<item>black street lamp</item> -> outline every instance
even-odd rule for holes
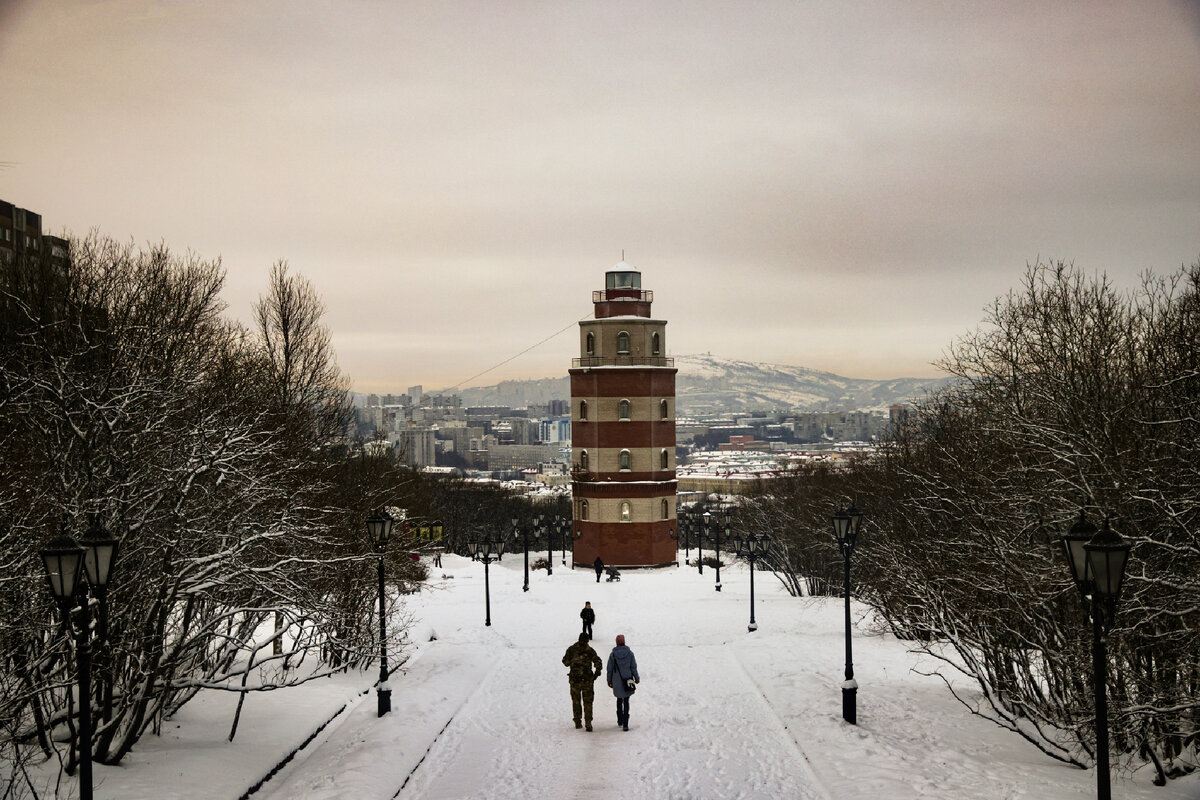
[[[562,559],[562,566],[566,566],[565,551],[565,545],[571,526],[571,519],[568,517],[564,517],[559,520],[559,524],[558,528],[560,541],[560,551]]]
[[[514,533],[514,535],[518,535],[522,538],[524,557],[524,576],[523,591],[529,592],[529,546],[528,537],[529,531],[527,526],[521,526],[519,517],[513,516],[511,520]]]
[[[856,697],[858,685],[853,673],[851,634],[850,587],[850,563],[853,550],[861,525],[862,513],[852,504],[849,510],[838,509],[832,517],[834,532],[844,558],[845,636],[846,653],[845,668],[845,679],[842,685],[843,709],[843,719],[851,724],[856,724]]]
[[[680,522],[680,527],[683,534],[685,549],[685,565],[690,561],[690,538],[693,525],[693,514],[691,510],[687,510],[684,514]]]
[[[714,519],[716,566],[715,590],[719,593],[722,589],[722,585],[720,576],[721,558],[721,539],[722,529],[727,537],[731,532],[731,521],[732,515],[730,506],[726,504],[721,507],[716,518]]]
[[[385,570],[385,551],[394,521],[392,517],[383,507],[374,510],[367,519],[366,524],[369,538],[377,553],[377,567],[379,607],[380,653],[380,674],[377,689],[377,716],[381,717],[391,710],[391,694],[387,661],[386,625]]]
[[[1111,530],[1107,516],[1099,532],[1081,510],[1079,518],[1062,538],[1065,554],[1074,580],[1091,619],[1093,636],[1093,671],[1096,717],[1097,796],[1099,800],[1111,800],[1109,757],[1107,692],[1107,634],[1114,617],[1131,545]]]
[[[112,661],[108,646],[108,615],[107,586],[118,543],[99,522],[97,515],[92,514],[91,522],[80,543],[84,550],[84,567],[89,585],[98,602],[98,619],[97,642],[103,648],[99,651],[98,668],[100,683],[99,698],[102,710],[102,719],[105,723],[111,719],[113,698]]]
[[[78,743],[80,800],[93,800],[92,743],[91,636],[89,586],[98,599],[104,597],[118,543],[94,519],[85,536],[83,548],[63,532],[40,553],[52,593],[65,619],[67,630],[75,633],[79,696],[79,732]],[[72,606],[77,601],[79,611],[77,624],[72,624]],[[86,576],[87,585],[80,579]]]
[[[770,543],[770,538],[763,534],[754,533],[737,538],[737,549],[738,555],[748,559],[750,570],[750,616],[748,631],[753,633],[758,628],[755,618],[755,599],[754,582],[755,560],[766,552]]]
[[[708,530],[711,523],[711,512],[705,511],[702,516],[700,524],[697,529],[698,574],[703,575],[702,541],[705,533]]]
[[[502,537],[488,538],[485,533],[482,539],[473,539],[468,542],[468,547],[471,555],[484,563],[485,569],[485,626],[491,626],[490,609],[490,591],[489,568],[491,562],[500,560],[504,549],[504,542]]]
[[[555,526],[548,514],[541,519],[542,524],[539,530],[539,535],[544,535],[546,539],[547,553],[547,575],[551,577],[553,565],[552,542],[551,531]]]

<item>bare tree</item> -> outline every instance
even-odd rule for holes
[[[1197,665],[1200,661],[1200,550],[1194,533],[1200,523],[1200,481],[1197,475],[1200,265],[1166,277],[1147,275],[1137,292],[1120,293],[1102,276],[1089,276],[1062,263],[1033,265],[1020,289],[994,303],[984,327],[954,343],[942,367],[960,378],[960,386],[924,403],[885,452],[881,504],[877,514],[870,599],[898,633],[912,637],[973,679],[985,702],[962,698],[973,710],[1022,735],[1055,757],[1084,767],[1093,757],[1092,699],[1086,635],[1077,598],[1059,550],[1058,537],[1081,506],[1106,517],[1134,546],[1121,609],[1110,639],[1112,715],[1111,741],[1116,749],[1154,763],[1160,781],[1196,768],[1200,723]]]
[[[117,764],[136,742],[203,689],[249,692],[286,687],[359,664],[376,649],[369,603],[354,585],[369,563],[357,514],[411,491],[408,471],[398,467],[354,472],[355,459],[338,440],[345,407],[345,381],[336,370],[311,286],[275,270],[276,315],[265,304],[261,337],[224,320],[219,295],[223,277],[219,263],[173,254],[163,244],[142,250],[95,235],[71,243],[69,280],[39,281],[37,267],[0,286],[6,315],[0,330],[0,441],[7,455],[0,463],[0,656],[13,672],[0,685],[0,714],[13,748],[37,747],[48,758],[60,747],[48,731],[74,719],[68,637],[44,589],[37,550],[62,527],[77,535],[94,516],[120,540],[120,552],[109,593],[107,635],[97,642],[95,708],[94,758]],[[61,761],[71,771],[77,752],[73,735]]]

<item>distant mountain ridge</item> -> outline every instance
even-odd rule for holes
[[[706,411],[720,412],[783,408],[806,411],[885,410],[889,405],[918,399],[949,384],[953,378],[902,378],[886,380],[856,379],[802,367],[725,359],[708,354],[674,356],[678,372],[676,385],[677,414],[684,416]],[[519,381],[504,381],[492,386],[465,389],[458,392],[465,406],[503,406],[520,407],[570,398],[569,377]]]

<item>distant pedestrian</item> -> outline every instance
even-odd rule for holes
[[[599,583],[604,569],[604,564],[601,558],[598,555],[593,563],[594,569],[596,573],[596,582]]]
[[[442,557],[442,553],[440,549],[435,551],[434,566],[438,568],[442,568],[442,563],[441,559]]]
[[[569,684],[572,703],[573,718],[576,730],[582,727],[581,716],[588,732],[593,730],[592,722],[594,695],[594,681],[602,674],[602,663],[597,653],[589,646],[587,633],[581,633],[577,642],[568,648],[562,660],[563,664],[569,668]]]
[[[589,642],[593,637],[593,627],[595,620],[595,612],[589,602],[585,602],[585,606],[581,611],[580,616],[582,620],[582,632],[587,635]]]
[[[635,690],[635,686],[640,682],[636,661],[633,653],[625,644],[625,636],[616,635],[616,643],[607,660],[606,675],[607,684],[612,689],[617,701],[617,713],[618,725],[625,731],[629,731],[629,699]]]

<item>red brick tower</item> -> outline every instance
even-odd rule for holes
[[[675,369],[671,358],[666,358],[665,321],[650,318],[653,292],[641,290],[641,273],[623,261],[606,273],[606,289],[593,292],[594,319],[580,322],[581,357],[572,361],[571,375],[574,563],[589,567],[598,555],[606,565],[625,567],[668,565],[676,561]]]

